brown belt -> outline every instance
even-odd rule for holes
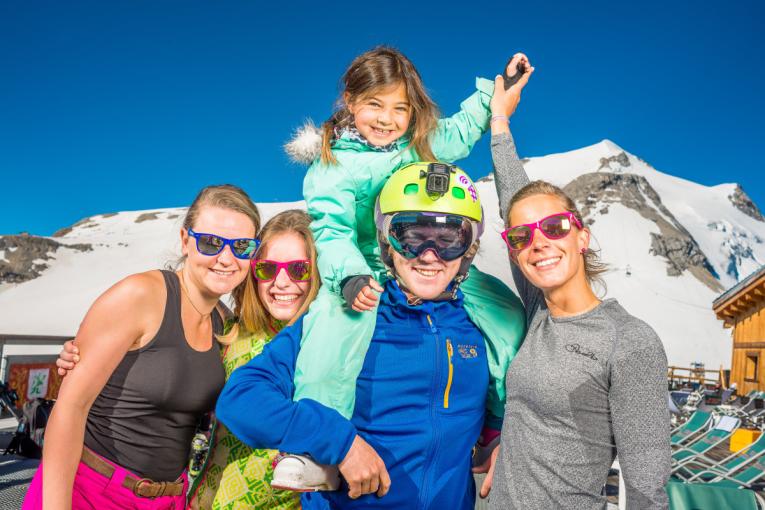
[[[178,496],[183,494],[184,482],[182,478],[180,478],[174,482],[155,482],[149,479],[144,478],[138,479],[128,475],[123,479],[122,486],[130,490],[137,496],[147,498],[153,498],[163,496]],[[86,465],[98,473],[108,478],[111,478],[116,468],[84,446],[81,460]]]

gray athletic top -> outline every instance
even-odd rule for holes
[[[528,282],[513,263],[513,277],[526,309],[528,332],[523,344],[510,366],[506,379],[507,397],[500,452],[490,495],[490,509],[604,509],[607,501],[601,493],[614,457],[618,455],[627,490],[627,509],[668,508],[668,503],[664,488],[670,469],[669,416],[667,401],[667,360],[661,341],[649,325],[629,314],[613,299],[606,299],[594,309],[576,316],[556,318],[551,316],[541,292]],[[505,219],[510,197],[529,181],[517,156],[511,135],[493,135],[491,143],[501,213]]]
[[[219,344],[213,335],[211,348],[206,351],[196,351],[187,343],[181,319],[181,291],[178,276],[172,271],[162,271],[167,291],[167,296],[163,319],[156,336],[144,347],[127,352],[92,405],[86,423],[84,444],[96,453],[142,477],[158,481],[174,481],[181,475],[188,462],[190,446],[199,419],[205,412],[212,411],[225,381],[225,374],[221,361]],[[213,334],[222,332],[222,319],[215,309],[211,315]]]

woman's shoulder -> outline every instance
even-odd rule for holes
[[[112,287],[127,295],[143,298],[149,297],[160,292],[164,294],[166,291],[165,277],[162,270],[152,270],[144,272],[131,274],[118,282]]]
[[[131,306],[137,305],[142,309],[149,305],[153,305],[159,302],[163,304],[166,297],[166,287],[163,274],[160,270],[153,270],[144,272],[132,274],[124,278],[116,283],[108,289],[99,297],[99,301],[106,301],[110,303]],[[128,308],[123,311],[128,312],[132,309]]]
[[[621,350],[634,351],[647,349],[664,351],[663,345],[661,339],[651,325],[644,320],[630,313],[615,299],[611,298],[604,301],[603,306],[605,312],[610,319],[616,332],[617,344],[617,348]]]

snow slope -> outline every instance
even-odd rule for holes
[[[0,334],[73,335],[89,305],[105,289],[128,274],[165,266],[178,257],[180,221],[186,209],[160,209],[95,216],[79,223],[56,241],[66,244],[91,244],[92,251],[57,250],[40,277],[23,283],[0,285]],[[595,207],[589,215],[596,244],[611,270],[605,277],[608,296],[617,298],[627,310],[649,323],[663,340],[670,364],[687,366],[693,361],[701,361],[711,368],[730,365],[731,352],[730,330],[724,330],[712,311],[711,302],[720,294],[685,270],[678,276],[668,276],[666,259],[650,253],[652,233],[659,234],[657,225],[634,210],[619,203],[609,203],[607,210]],[[532,179],[545,179],[562,186],[582,175],[592,172],[634,173],[643,176],[658,193],[662,203],[693,237],[704,253],[717,274],[721,288],[728,288],[765,262],[765,224],[739,210],[728,198],[737,188],[733,183],[709,187],[663,173],[609,141],[605,140],[597,144],[570,152],[529,159],[524,166]],[[512,286],[506,251],[499,234],[502,228],[493,181],[490,177],[477,182],[487,216],[487,227],[476,263],[481,269],[497,276]],[[264,221],[280,210],[304,207],[304,202],[259,204]]]

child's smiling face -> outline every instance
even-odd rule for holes
[[[354,124],[362,136],[372,144],[376,146],[382,146],[392,143],[407,132],[412,115],[412,107],[408,100],[404,83],[399,83],[388,88],[380,90],[372,94],[353,101],[346,95],[345,99],[349,109],[354,118]]]

